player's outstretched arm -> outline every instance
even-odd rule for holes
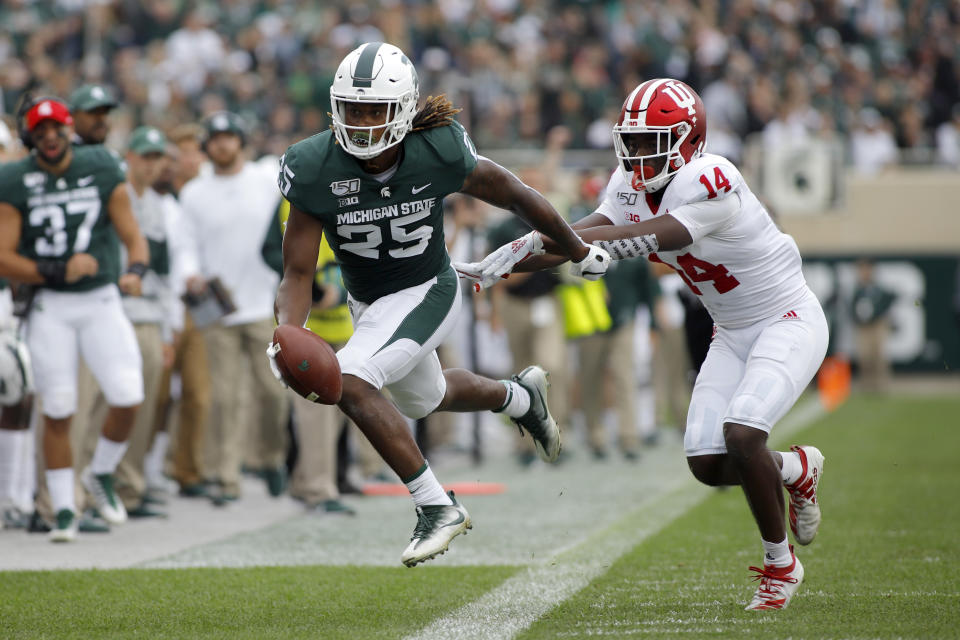
[[[552,268],[561,264],[567,260],[553,243],[549,241],[544,241],[544,248],[546,252],[542,255],[532,256],[520,263],[514,268],[514,272],[530,272]],[[572,224],[571,227],[579,236],[583,237],[582,230],[597,226],[612,225],[612,221],[601,213],[594,212]]]
[[[308,316],[312,303],[311,287],[316,272],[317,258],[323,231],[322,223],[314,217],[306,214],[291,204],[282,246],[284,272],[279,287],[275,305],[275,317],[278,324],[289,324],[302,327]]]
[[[522,218],[533,228],[554,241],[558,252],[577,262],[586,257],[588,249],[565,221],[542,195],[522,182],[511,172],[494,162],[481,156],[475,168],[465,179],[461,192],[475,197],[495,206],[508,210]]]
[[[584,242],[602,247],[615,259],[638,257],[661,250],[677,250],[691,244],[693,240],[687,228],[671,215],[667,214],[642,222],[619,226],[609,224],[581,229],[577,229]],[[544,248],[548,254],[559,253],[563,250],[544,240]]]

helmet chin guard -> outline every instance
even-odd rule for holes
[[[400,143],[412,127],[419,97],[419,85],[416,69],[400,48],[384,43],[374,42],[362,45],[347,55],[338,67],[330,92],[334,133],[339,143],[346,152],[360,159],[369,159]],[[348,103],[386,104],[384,123],[369,126],[347,125],[347,108]]]

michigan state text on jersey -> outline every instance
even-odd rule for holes
[[[450,265],[443,237],[443,197],[461,189],[465,178],[477,165],[477,154],[467,133],[459,123],[453,121],[448,125],[406,135],[403,146],[403,158],[392,177],[385,183],[365,172],[357,161],[341,149],[332,131],[323,132],[291,146],[282,159],[279,184],[286,198],[298,209],[320,220],[342,271],[346,287],[353,297],[364,302],[419,284],[437,275]]]

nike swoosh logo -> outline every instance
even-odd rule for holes
[[[85,187],[91,184],[95,178],[92,174],[84,177],[77,180],[77,185],[80,187]]]
[[[421,187],[412,187],[412,194],[417,194],[429,187],[433,183],[427,183],[427,184]]]

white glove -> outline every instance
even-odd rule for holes
[[[587,245],[589,249],[587,256],[579,262],[571,262],[571,274],[589,280],[598,280],[605,274],[611,262],[611,256],[602,248],[592,245]]]
[[[542,238],[538,232],[533,231],[502,246],[487,256],[478,263],[470,263],[463,266],[465,270],[457,269],[466,277],[477,281],[478,288],[488,288],[499,280],[510,274],[515,266],[532,255],[541,255],[545,253]]]
[[[276,354],[280,352],[280,344],[271,342],[268,346],[266,353],[271,371],[276,380],[280,382],[284,388],[288,388],[288,384],[284,380],[276,361]]]

